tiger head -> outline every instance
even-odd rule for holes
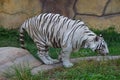
[[[108,54],[109,52],[107,45],[106,41],[105,43],[103,36],[102,38],[102,35],[98,36],[95,36],[93,39],[91,38],[87,40],[87,44],[84,46],[88,46],[86,47],[89,48],[98,53],[104,56]]]

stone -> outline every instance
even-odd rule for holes
[[[22,24],[20,23],[22,23],[28,18],[36,15],[40,13],[41,9],[41,3],[40,5],[39,0],[0,0],[0,25],[8,28],[16,28]]]
[[[101,30],[106,29],[110,27],[114,27],[116,31],[120,33],[120,15],[113,15],[109,16],[111,15],[107,16],[98,17],[96,16],[82,15],[77,15],[75,19],[82,19],[85,23],[85,24],[89,25],[87,26],[94,29],[98,29]]]
[[[42,63],[36,59],[26,50],[20,48],[10,47],[4,47],[0,48],[0,58],[1,56],[0,61],[0,74],[1,74],[12,67],[21,65],[21,67],[22,67],[26,66],[31,68],[36,67],[41,65]]]
[[[120,13],[120,0],[110,0],[110,1],[106,9],[105,14],[111,14],[116,13]]]
[[[0,77],[0,80],[8,80],[8,79],[4,77]]]
[[[100,16],[103,14],[104,6],[105,8],[106,2],[109,0],[88,0],[90,1],[86,0],[77,0],[76,7],[76,12],[82,14],[92,14]]]

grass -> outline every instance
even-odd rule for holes
[[[49,71],[43,72],[39,72],[39,74],[33,75],[32,75],[30,71],[31,69],[28,67],[13,67],[13,69],[11,73],[9,69],[6,74],[5,72],[5,76],[11,80],[119,80],[120,78],[120,59],[117,60],[103,61],[99,62],[93,61],[82,61],[74,66],[74,67],[68,69],[62,68],[57,68]],[[120,34],[114,31],[114,28],[110,28],[102,31],[96,30],[93,31],[98,34],[102,33],[106,41],[107,41],[110,52],[109,56],[110,55],[119,55],[120,53]],[[0,28],[0,47],[5,47],[9,46],[16,47],[20,47],[19,44],[19,34],[17,29],[15,30],[9,30],[2,28]],[[37,49],[35,45],[31,39],[26,33],[25,36],[26,47],[36,58],[36,55]],[[77,57],[92,56],[97,55],[97,54],[88,49],[83,49],[75,53],[73,53],[71,57]],[[53,58],[57,58],[57,53],[59,53],[60,49],[58,49],[50,48],[50,54]]]
[[[21,68],[20,65],[18,69],[18,67],[14,67],[13,69],[14,71],[14,76],[11,76],[12,73],[13,75],[13,72],[6,72],[8,73],[4,75],[8,78],[10,79],[8,80],[119,80],[120,78],[120,59],[117,60],[103,61],[99,62],[95,61],[81,61],[81,62],[74,65],[74,67],[70,68],[59,68],[61,67],[47,71],[37,73],[39,74],[33,75],[32,75],[31,71],[30,73],[30,68],[28,67]]]
[[[74,66],[73,68],[67,69],[59,68],[52,70],[54,71],[49,71],[44,74],[47,74],[48,77],[49,75],[49,79],[53,79],[57,80],[58,79],[63,80],[67,79],[68,80],[116,80],[114,79],[118,80],[120,78],[119,74],[120,76],[120,68],[119,70],[120,66],[120,61],[118,60],[114,61],[113,60],[111,64],[111,61],[105,62],[100,62],[92,61],[90,62],[86,61],[82,61]],[[47,75],[43,75],[45,76]]]

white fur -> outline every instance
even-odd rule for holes
[[[58,48],[62,48],[60,56],[62,62],[65,67],[69,67],[73,66],[69,59],[70,59],[70,55],[73,51],[78,50],[83,47],[83,48],[87,48],[94,49],[96,48],[97,42],[94,41],[94,39],[96,36],[96,34],[90,30],[89,29],[84,23],[83,21],[77,20],[68,19],[67,17],[61,16],[59,14],[55,14],[49,13],[50,14],[44,13],[46,14],[41,14],[38,16],[31,18],[28,20],[23,24],[21,29],[23,28],[27,31],[30,36],[34,41],[35,42],[37,47],[39,51],[38,53],[37,53],[40,59],[46,64],[53,64],[58,62],[58,60],[55,60],[51,58],[48,54],[48,48],[45,47],[54,47],[57,43]],[[91,34],[94,36],[89,36]],[[104,52],[105,54],[105,50],[107,52],[105,48]],[[85,42],[84,46],[83,43],[83,42]],[[98,43],[100,43],[99,41]]]

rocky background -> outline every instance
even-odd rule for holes
[[[111,26],[115,27],[115,28],[119,33],[120,31],[120,0],[0,0],[0,26],[2,26],[6,28],[16,28],[20,27],[21,24],[27,19],[33,16],[38,15],[38,14],[47,12],[58,13],[73,19],[82,19],[88,25],[93,28],[98,29],[103,29],[107,28]]]

